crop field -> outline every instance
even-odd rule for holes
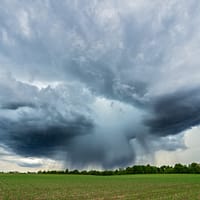
[[[197,199],[200,200],[200,175],[186,175],[182,174],[178,175],[133,175],[111,176],[100,176],[78,175],[53,175],[23,174],[0,174],[0,200],[35,200],[33,199],[42,200],[63,200],[61,199],[69,200],[88,200],[92,199],[96,200],[111,199],[115,200],[120,199],[135,199],[139,200],[150,199],[154,200],[158,199],[181,200],[193,200]]]

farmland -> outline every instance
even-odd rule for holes
[[[138,199],[150,199],[154,200],[159,199],[180,200],[187,199],[200,200],[200,175],[188,174],[179,174],[135,175],[107,176],[72,175],[52,175],[48,174],[44,175],[40,174],[0,174],[0,200],[30,200],[36,199],[39,200],[59,200],[70,199],[75,200],[82,199],[80,200],[99,199]]]

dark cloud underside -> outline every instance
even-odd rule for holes
[[[192,89],[188,91],[179,91],[172,94],[165,95],[160,98],[156,99],[156,100],[153,105],[153,109],[152,118],[148,120],[146,120],[146,123],[150,128],[152,134],[156,134],[162,136],[177,134],[193,126],[198,125],[199,125],[200,121],[200,103],[199,105],[200,100],[199,89]]]

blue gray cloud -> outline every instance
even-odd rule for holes
[[[0,7],[0,137],[2,145],[15,153],[25,157],[42,157],[63,160],[72,167],[81,168],[92,166],[107,168],[125,166],[137,160],[138,152],[142,149],[151,154],[162,149],[174,151],[179,148],[184,148],[182,132],[194,126],[199,125],[199,97],[200,73],[199,66],[200,62],[198,58],[200,51],[198,44],[199,38],[199,4],[197,0],[185,1],[170,0],[164,3],[159,0],[153,2],[137,0],[133,1],[126,0],[92,1],[87,0],[79,1],[60,0],[30,1],[2,0]]]

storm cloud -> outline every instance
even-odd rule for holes
[[[199,124],[200,122],[200,108],[199,104],[200,100],[199,89],[194,89],[186,90],[185,92],[184,88],[182,91],[175,92],[172,94],[164,95],[161,97],[156,99],[156,100],[153,105],[153,109],[152,118],[146,121],[146,125],[150,127],[152,135],[153,134],[157,134],[161,136],[171,135],[179,133],[191,127]]]
[[[123,167],[136,162],[146,155],[153,156],[159,150],[173,151],[186,148],[183,139],[184,131],[199,125],[200,103],[200,96],[199,89],[200,85],[199,54],[199,23],[200,19],[199,10],[200,5],[197,0],[183,1],[170,0],[164,3],[158,0],[152,2],[139,0],[132,1],[126,0],[122,2],[117,0],[97,1],[84,0],[76,1],[63,0],[27,1],[12,1],[2,0],[0,8],[0,144],[6,150],[18,156],[45,159],[52,159],[64,162],[65,167],[78,168],[108,168]],[[20,162],[19,166],[25,167],[33,164]],[[41,166],[37,162],[34,166]]]

